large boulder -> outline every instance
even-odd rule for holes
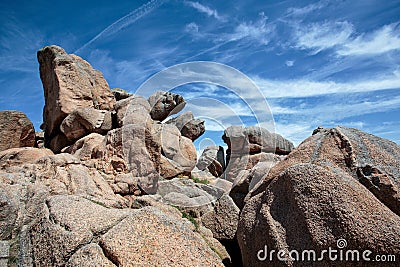
[[[197,154],[194,145],[190,139],[182,136],[180,132],[176,126],[171,124],[155,124],[155,138],[159,143],[161,148],[160,169],[160,174],[165,178],[170,178],[175,177],[180,174],[187,174],[192,171],[196,164],[197,158]]]
[[[229,193],[236,205],[241,209],[244,207],[245,198],[250,191],[260,182],[261,182],[263,177],[266,176],[271,168],[280,161],[279,157],[269,153],[270,157],[269,160],[258,162],[253,168],[240,171],[234,181],[231,189]]]
[[[172,124],[174,124],[180,131],[182,135],[192,140],[193,141],[195,140],[202,135],[205,131],[204,121],[203,120],[195,119],[192,112],[188,111],[188,112],[183,113],[176,117],[172,119],[167,121],[167,123]]]
[[[111,112],[104,110],[99,110],[92,108],[77,108],[64,119],[60,126],[60,130],[64,133],[69,142],[73,142],[91,133],[95,133],[104,134],[112,129],[112,121]]]
[[[43,113],[44,129],[45,132],[46,146],[51,148],[51,139],[60,133],[59,126],[64,119],[78,107],[88,107],[103,110],[112,111],[115,103],[115,99],[106,81],[100,72],[92,68],[88,62],[77,56],[72,54],[67,54],[61,47],[55,46],[47,46],[38,51],[37,55],[40,66],[40,76],[43,84],[45,100],[45,105]],[[53,143],[52,146],[57,145]]]
[[[253,126],[248,127],[244,128],[240,126],[230,126],[224,131],[224,135],[222,137],[223,141],[227,144],[230,154],[235,155],[254,154],[263,152],[268,153],[274,153],[280,155],[286,155],[290,153],[294,148],[293,143],[284,138],[280,135],[275,133],[270,133],[268,130],[261,127]]]
[[[158,91],[147,99],[151,107],[151,111],[150,113],[153,120],[163,121],[165,119],[169,116],[177,113],[181,111],[184,107],[186,103],[182,96],[180,95],[169,92]]]
[[[141,266],[149,264],[156,266],[223,266],[222,261],[218,256],[199,235],[191,230],[186,223],[177,218],[164,213],[153,207],[147,207],[132,212],[130,216],[125,219],[102,236],[99,243],[106,255],[118,266]]]
[[[140,96],[133,95],[129,97],[116,102],[115,107],[116,114],[115,119],[115,125],[118,127],[122,127],[123,125],[134,124],[144,124],[148,123],[153,122],[151,118],[150,113],[151,108],[150,105],[146,99]]]
[[[110,209],[79,196],[55,196],[49,198],[43,203],[35,221],[29,228],[28,238],[31,244],[32,256],[34,265],[57,266],[65,265],[70,266],[77,266],[100,264],[100,266],[131,266],[151,264],[158,266],[223,266],[221,260],[216,253],[211,250],[202,237],[191,229],[190,223],[174,214],[170,213],[165,213],[154,207],[145,207],[137,210],[127,209]]]
[[[236,233],[238,224],[240,210],[235,204],[231,198],[226,193],[223,196],[215,201],[213,210],[205,214],[201,218],[201,222],[204,226],[212,231],[213,237],[219,240],[232,240],[236,237]]]
[[[119,101],[127,98],[133,95],[128,92],[120,88],[113,88],[111,91],[113,94],[117,102],[118,101]]]
[[[400,147],[393,142],[353,129],[342,127],[320,130],[307,139],[284,160],[274,166],[270,171],[250,192],[246,198],[246,203],[241,213],[238,229],[238,239],[244,263],[248,266],[265,266],[269,264],[291,266],[302,266],[302,262],[292,260],[288,258],[283,262],[274,257],[273,262],[258,260],[257,255],[267,247],[269,251],[283,249],[287,253],[292,250],[315,250],[318,256],[325,249],[331,248],[338,249],[339,240],[347,242],[346,250],[370,251],[374,254],[389,254],[400,256],[400,245],[397,241],[400,235],[399,202]],[[329,266],[327,261],[320,264]]]
[[[33,147],[35,144],[35,130],[31,121],[27,117],[24,113],[17,111],[0,111],[0,151],[6,150],[10,148],[27,147]]]
[[[284,156],[290,153],[294,149],[294,145],[289,141],[278,134],[269,132],[269,131],[261,127],[252,126],[250,127],[244,128],[240,126],[229,126],[224,132],[222,139],[228,146],[226,153],[227,162],[226,173],[226,180],[234,181],[240,171],[253,168],[258,162],[271,161],[270,156],[268,155],[274,154]]]
[[[0,152],[0,169],[5,169],[9,167],[23,165],[29,163],[35,163],[39,159],[43,157],[54,155],[52,151],[48,149],[42,149],[30,147],[24,147],[22,148],[14,148],[10,149]]]

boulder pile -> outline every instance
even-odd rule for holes
[[[207,147],[198,159],[193,142],[205,132],[204,121],[195,118],[190,111],[181,113],[186,103],[182,95],[159,91],[147,98],[118,89],[111,90],[101,73],[80,57],[68,54],[61,47],[49,46],[37,52],[45,99],[42,132],[37,132],[25,114],[17,111],[1,111],[0,117],[0,266],[274,266],[331,266],[337,263],[326,257],[319,261],[293,257],[304,251],[320,256],[329,248],[363,252],[371,250],[372,255],[391,255],[400,260],[400,147],[393,142],[351,128],[337,127],[330,129],[319,128],[296,148],[286,139],[261,127],[230,126],[221,137],[229,149],[218,146]],[[289,255],[283,259],[267,254],[266,249]],[[354,261],[340,261],[337,266],[353,266]],[[356,266],[364,266],[364,261],[357,261]]]

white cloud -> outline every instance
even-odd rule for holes
[[[220,21],[224,21],[223,17],[219,16],[217,10],[213,9],[198,2],[186,1],[185,4],[189,6],[194,8],[200,12],[205,14],[210,17],[214,17],[216,19]]]
[[[226,36],[228,40],[232,41],[236,41],[244,38],[248,38],[254,40],[263,45],[267,45],[270,41],[273,34],[275,30],[275,26],[271,24],[270,26],[267,22],[267,18],[262,14],[260,19],[254,23],[252,22],[244,22],[239,24],[235,29],[234,33],[230,34]]]
[[[321,9],[325,7],[327,3],[327,1],[318,1],[320,2],[310,4],[306,6],[298,8],[292,7],[287,9],[287,15],[292,16],[304,16],[316,10],[317,10]]]
[[[353,31],[353,25],[347,21],[339,22],[334,22],[326,21],[321,23],[314,23],[306,25],[300,24],[296,26],[295,35],[296,43],[296,47],[302,49],[309,49],[313,50],[313,54],[316,54],[323,50],[335,47],[336,46],[345,44],[349,39]]]
[[[185,26],[185,31],[191,33],[197,33],[199,32],[199,28],[197,24],[193,22],[190,23]]]
[[[296,61],[293,60],[288,60],[285,62],[286,66],[290,67],[294,66],[294,62]]]
[[[253,80],[267,98],[279,98],[290,97],[294,98],[315,96],[328,94],[366,92],[377,91],[387,89],[400,89],[400,77],[393,75],[388,76],[382,75],[361,81],[351,81],[342,83],[331,81],[323,82],[319,82],[308,80],[298,79],[300,80],[274,80],[264,79],[257,77],[252,77]]]
[[[392,24],[386,25],[375,31],[371,33],[367,34],[362,34],[354,39],[348,42],[344,43],[342,48],[337,51],[338,54],[343,56],[356,55],[368,55],[381,54],[389,51],[396,50],[400,50],[400,30],[399,23],[394,23]]]

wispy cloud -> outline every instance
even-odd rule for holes
[[[128,14],[114,22],[108,26],[102,31],[74,52],[76,54],[97,40],[106,37],[113,35],[118,32],[132,24],[149,13],[163,4],[166,0],[152,0],[147,3],[132,11]]]
[[[372,55],[385,53],[394,50],[400,50],[400,29],[399,22],[391,24],[385,25],[372,33],[362,34],[349,42],[343,43],[342,47],[337,51],[338,54],[343,56],[356,55]]]
[[[335,46],[342,45],[346,43],[353,32],[353,25],[346,21],[340,22],[336,22],[327,21],[320,23],[313,23],[306,25],[300,24],[295,31],[296,47],[302,49],[312,49],[312,54],[316,54],[323,50],[335,47]]]
[[[213,17],[218,20],[221,21],[225,21],[225,19],[219,15],[216,9],[213,9],[209,7],[198,2],[189,1],[185,1],[185,4],[195,9],[200,12],[205,14],[209,17]]]
[[[297,17],[298,16],[302,16],[302,17],[316,10],[322,9],[323,8],[327,5],[327,1],[323,0],[315,3],[313,3],[303,7],[292,7],[287,9],[286,15],[289,16],[293,16]]]
[[[264,94],[270,98],[282,98],[287,97],[291,98],[308,97],[322,95],[344,93],[367,92],[377,91],[386,89],[397,90],[400,88],[400,77],[393,75],[382,75],[370,79],[359,81],[337,82],[332,81],[322,82],[301,79],[295,80],[275,80],[265,79],[258,77],[253,77],[254,81]]]
[[[199,32],[199,28],[197,24],[194,22],[192,22],[188,24],[185,27],[185,31],[189,33],[192,33],[197,34]]]
[[[260,19],[255,22],[243,22],[238,25],[235,29],[233,33],[224,37],[231,41],[235,41],[247,38],[251,40],[255,41],[259,44],[263,45],[267,45],[270,41],[275,30],[275,25],[266,23],[268,18],[261,14]]]
[[[23,24],[11,17],[9,17],[6,24],[2,25],[2,32],[0,36],[0,72],[5,71],[15,71],[29,73],[36,73],[37,69],[36,68],[37,61],[36,56],[36,52],[42,45],[44,38],[43,34],[39,30],[33,29]]]

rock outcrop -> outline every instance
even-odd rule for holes
[[[33,147],[35,144],[35,130],[31,121],[27,117],[24,113],[17,111],[0,111],[0,151],[6,150],[10,148],[27,147]]]
[[[285,155],[289,154],[294,149],[294,145],[289,141],[278,134],[272,133],[262,127],[250,126],[252,127],[243,128],[240,126],[231,126],[226,129],[222,137],[223,141],[229,146],[226,152],[227,163],[226,172],[226,180],[234,181],[239,174],[240,171],[250,169],[259,162],[270,161],[270,156],[267,154]]]
[[[172,124],[174,124],[180,131],[182,135],[192,140],[193,141],[195,140],[202,135],[205,131],[204,121],[203,120],[195,119],[192,112],[188,111],[168,121],[167,122],[167,123]]]
[[[206,147],[198,162],[194,142],[204,131],[204,122],[194,118],[190,111],[168,120],[168,116],[181,112],[186,102],[182,96],[167,92],[157,92],[147,99],[121,90],[110,91],[102,75],[81,58],[67,54],[61,47],[51,46],[38,51],[40,73],[45,93],[45,100],[43,132],[35,133],[31,122],[22,113],[10,111],[0,113],[0,265],[23,266],[229,266],[313,266],[313,261],[265,257],[266,251],[301,252],[290,256],[313,256],[310,251],[316,251],[316,257],[329,248],[363,252],[369,250],[373,254],[400,256],[400,147],[393,142],[353,129],[342,127],[327,129],[320,127],[295,150],[291,142],[260,127],[228,127],[222,138],[228,146],[226,166],[223,147]],[[329,267],[333,262],[326,258],[314,264]],[[355,262],[339,261],[338,265],[349,266]]]
[[[60,134],[60,126],[63,120],[78,107],[85,108],[92,108],[111,111],[115,103],[115,99],[109,88],[108,84],[99,71],[93,69],[88,62],[75,55],[66,53],[61,47],[55,46],[47,46],[37,52],[38,59],[40,66],[40,76],[43,84],[45,99],[45,105],[43,113],[44,129],[45,133],[46,147],[57,148],[58,142],[51,142],[51,140]]]
[[[399,199],[400,147],[392,142],[351,128],[337,127],[332,129],[319,130],[307,139],[284,160],[273,167],[268,174],[248,194],[246,203],[241,213],[238,229],[238,238],[242,253],[243,260],[246,266],[263,266],[272,262],[261,262],[257,257],[257,253],[267,245],[269,251],[282,249],[287,252],[293,250],[314,250],[320,255],[321,251],[329,247],[337,248],[336,241],[344,238],[347,242],[347,249],[369,250],[376,254],[385,254],[400,255],[400,246],[397,240],[400,235],[399,212]],[[302,262],[297,262],[287,259],[280,263],[275,257],[273,264],[300,266]],[[329,265],[327,258],[321,265]]]

